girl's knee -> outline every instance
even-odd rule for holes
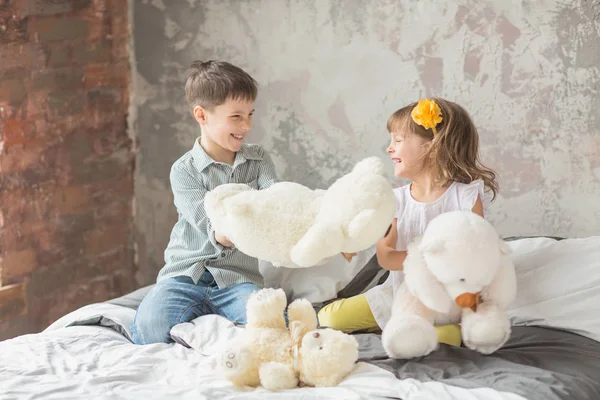
[[[343,320],[345,319],[341,317],[340,313],[335,311],[333,308],[333,302],[320,310],[317,315],[318,319],[319,326],[323,327],[327,327],[338,330],[344,330],[344,325]]]
[[[460,346],[462,341],[461,330],[459,325],[446,325],[442,326],[435,327],[438,335],[438,342],[458,347]]]

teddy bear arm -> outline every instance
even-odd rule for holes
[[[502,263],[492,283],[483,291],[482,296],[484,302],[489,302],[495,304],[501,309],[505,310],[515,300],[517,288],[516,277],[514,265],[508,256],[503,256]]]
[[[311,267],[319,264],[324,259],[335,255],[341,253],[344,240],[344,235],[340,226],[336,226],[326,223],[317,223],[311,227],[291,250],[290,254],[292,262],[301,267]]]
[[[277,362],[268,362],[261,365],[259,372],[261,385],[267,390],[274,391],[295,388],[298,384],[298,377],[296,371],[288,364]]]
[[[290,325],[294,321],[299,321],[303,323],[304,327],[307,331],[311,331],[317,328],[318,322],[316,313],[312,305],[308,300],[304,299],[295,299],[288,307],[288,317]]]
[[[440,283],[427,266],[421,250],[414,244],[410,245],[407,257],[404,263],[405,283],[410,293],[416,297],[427,307],[432,310],[445,314],[450,312],[453,303],[446,291],[445,287]]]

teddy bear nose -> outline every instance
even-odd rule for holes
[[[317,332],[314,332],[313,335],[314,338],[319,338],[320,336],[321,335]]]

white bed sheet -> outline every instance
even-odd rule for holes
[[[122,307],[100,304],[89,306],[63,318],[43,332],[0,342],[0,400],[59,399],[191,399],[377,399],[390,398],[417,399],[506,400],[522,400],[522,397],[485,388],[469,390],[433,382],[426,383],[411,379],[399,380],[391,373],[367,363],[358,363],[352,374],[336,388],[301,388],[280,392],[268,392],[261,388],[244,390],[236,388],[218,375],[215,369],[219,346],[237,334],[241,328],[234,327],[227,321],[217,316],[201,317],[189,324],[185,324],[172,331],[188,341],[196,349],[190,349],[178,343],[137,346],[131,343],[126,336],[108,327],[92,326],[66,326],[77,320],[92,319],[98,315],[118,319],[126,325],[133,316],[133,310]]]

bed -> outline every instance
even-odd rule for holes
[[[494,355],[484,356],[467,349],[443,345],[429,356],[408,361],[392,360],[386,357],[378,334],[364,333],[356,335],[360,345],[360,359],[351,375],[336,388],[303,388],[273,393],[260,389],[236,389],[215,372],[217,353],[231,338],[243,333],[243,328],[215,315],[201,317],[191,322],[174,327],[171,333],[176,343],[135,346],[130,341],[129,328],[137,306],[149,287],[103,303],[89,305],[62,317],[41,333],[21,336],[0,343],[0,399],[211,399],[258,399],[268,398],[311,399],[470,399],[484,400],[517,399],[571,400],[600,399],[600,236],[580,239],[534,238],[507,238],[516,263],[520,293],[510,312],[514,328],[509,342]],[[380,271],[373,263],[373,252],[367,251],[356,259],[346,276],[339,277],[327,270],[265,270],[265,279],[272,284],[283,284],[291,297],[305,295],[315,302],[330,295],[331,291],[347,295],[363,291],[383,278]],[[297,278],[298,274],[312,274],[322,285],[310,292]]]

